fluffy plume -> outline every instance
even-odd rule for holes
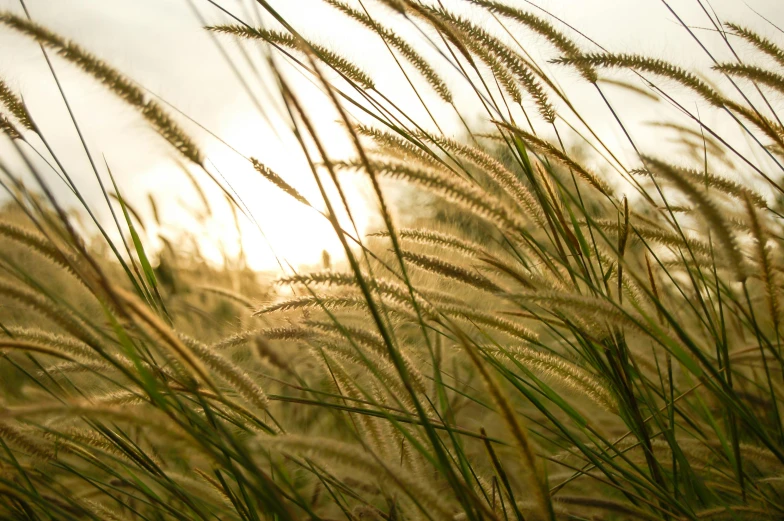
[[[190,138],[155,101],[147,99],[143,91],[133,82],[111,66],[74,43],[66,40],[42,26],[7,12],[2,12],[0,16],[0,21],[22,33],[34,38],[44,46],[52,48],[61,56],[98,80],[111,91],[139,111],[155,130],[188,159],[202,165],[203,157],[200,150]]]
[[[360,23],[374,31],[419,71],[422,76],[446,103],[452,103],[452,94],[442,78],[418,52],[407,42],[392,30],[378,23],[365,14],[342,2],[334,0],[325,0],[331,5]]]
[[[588,54],[567,56],[551,61],[554,63],[581,67],[588,66],[594,67],[636,69],[666,77],[676,81],[700,94],[705,100],[716,106],[722,106],[724,98],[706,83],[693,74],[664,60],[629,54]]]
[[[767,86],[784,94],[784,76],[761,68],[753,65],[735,64],[718,64],[713,67],[713,69],[732,76],[741,77]]]
[[[311,48],[322,61],[364,88],[369,89],[375,88],[372,79],[358,67],[345,58],[324,47],[303,41],[291,34],[238,25],[207,26],[208,30],[253,40],[262,40],[274,45],[288,48],[294,50],[307,51]]]
[[[25,128],[29,130],[34,130],[34,126],[22,101],[10,88],[6,83],[0,80],[0,102],[10,113],[16,120],[20,124]],[[4,123],[13,128],[11,122],[3,118]]]
[[[728,223],[718,208],[708,195],[699,189],[683,175],[680,169],[649,157],[644,157],[645,162],[679,188],[697,207],[704,216],[707,223],[716,233],[717,238],[723,247],[723,251],[730,261],[735,270],[739,280],[744,280],[747,276],[745,272],[745,264]]]
[[[757,33],[749,29],[734,23],[726,23],[725,25],[737,35],[750,43],[760,51],[774,59],[780,66],[784,67],[784,49],[777,46],[769,40],[761,36]]]
[[[435,194],[454,202],[469,209],[479,216],[483,216],[489,221],[502,229],[515,230],[525,230],[526,224],[516,212],[511,211],[503,206],[489,201],[483,191],[463,180],[440,171],[412,168],[404,164],[391,162],[373,161],[371,166],[375,172],[393,178],[402,179],[429,189]],[[356,170],[364,167],[362,163],[354,162],[336,164],[338,168]]]
[[[564,153],[551,144],[527,132],[515,127],[503,123],[497,122],[503,127],[512,132],[523,139],[528,146],[537,151],[544,154],[572,170],[579,176],[595,188],[601,193],[607,196],[612,196],[612,189],[602,180],[576,162]]]
[[[581,50],[574,42],[559,31],[555,29],[551,23],[531,13],[490,0],[468,0],[475,4],[482,6],[490,11],[518,22],[539,34],[549,41],[553,46],[567,56],[578,56],[582,54]],[[580,69],[583,75],[588,81],[595,82],[597,78],[596,74],[589,64],[581,65]]]
[[[549,353],[545,353],[523,346],[516,346],[505,350],[506,356],[540,373],[544,374],[561,383],[585,395],[608,411],[617,411],[617,403],[605,383],[586,370],[562,357]]]
[[[254,158],[250,158],[255,170],[260,173],[263,177],[272,183],[284,192],[303,204],[310,206],[310,204],[297,190],[292,187],[273,171],[271,169]]]

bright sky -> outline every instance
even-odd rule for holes
[[[319,201],[318,191],[298,145],[276,114],[276,103],[240,58],[230,37],[217,39],[236,58],[255,98],[272,123],[255,106],[186,0],[26,0],[34,19],[94,52],[210,130],[245,156],[253,156],[265,163],[312,201]],[[54,59],[54,65],[93,154],[102,167],[104,156],[126,197],[143,215],[149,215],[148,194],[154,193],[164,224],[160,230],[148,230],[175,240],[182,229],[200,233],[199,244],[205,254],[219,261],[222,249],[234,256],[239,244],[232,216],[220,193],[203,172],[192,171],[208,195],[213,216],[200,225],[194,216],[204,212],[189,179],[178,170],[167,144],[144,125],[140,118],[89,78],[62,60]],[[287,197],[254,172],[247,161],[203,130],[187,125],[213,165],[212,173],[223,176],[250,210],[253,220],[241,218],[242,244],[253,268],[274,269],[277,265],[273,252],[293,265],[318,262],[325,248],[336,258],[341,257],[341,247],[325,218]],[[665,57],[688,67],[707,64],[705,57],[660,0],[543,0],[535,4],[552,12],[611,50]],[[102,219],[109,219],[96,181],[37,45],[0,27],[0,77],[22,92],[36,119]],[[272,5],[304,35],[345,55],[371,74],[377,85],[425,127],[429,119],[377,38],[337,15],[319,0],[271,0]],[[720,17],[747,25],[780,42],[784,37],[753,11],[784,27],[784,2],[777,0],[723,0],[711,2]],[[335,158],[351,156],[351,147],[334,122],[337,116],[306,77],[293,72],[292,77]],[[574,75],[546,66],[569,87],[596,129],[611,142],[622,142],[620,132],[590,92],[582,92]],[[617,91],[614,99],[623,109],[620,116],[632,125],[664,117],[679,117],[669,106],[642,104],[635,95]],[[353,216],[360,232],[378,226],[374,205],[362,183],[345,183]],[[670,2],[687,23],[701,28],[708,24],[696,0],[675,0]],[[252,0],[215,0],[244,20],[254,20],[257,14]],[[546,44],[523,33],[519,38],[541,64],[555,56]],[[191,0],[208,23],[229,23],[229,18],[206,0]],[[435,117],[459,134],[454,115],[435,101]],[[475,106],[469,91],[456,90],[460,108]],[[481,125],[488,117],[477,111],[464,114],[470,122]],[[18,0],[0,0],[0,8],[20,12]],[[445,4],[462,13],[467,2],[454,0]],[[422,39],[416,47],[429,56],[437,56]],[[507,0],[509,4],[536,11],[527,1]],[[258,64],[260,56],[254,46],[245,47]],[[409,27],[402,27],[403,34],[416,36]],[[710,34],[697,28],[700,36],[711,40]],[[67,196],[62,184],[58,193]]]

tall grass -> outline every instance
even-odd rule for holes
[[[13,201],[0,223],[0,330],[4,395],[0,407],[0,514],[7,519],[108,519],[335,520],[776,519],[784,517],[784,458],[782,328],[782,171],[784,132],[777,110],[783,89],[782,46],[753,29],[706,18],[738,61],[716,64],[711,70],[689,71],[662,58],[590,49],[540,13],[487,0],[470,0],[475,17],[460,16],[438,3],[392,0],[353,4],[324,0],[354,24],[382,40],[426,108],[444,105],[464,121],[481,112],[486,125],[458,131],[437,120],[418,121],[395,106],[395,95],[347,58],[302,36],[264,0],[259,7],[277,28],[252,27],[236,16],[209,30],[260,48],[323,200],[310,202],[261,160],[247,161],[286,196],[320,209],[344,247],[345,261],[334,269],[288,273],[261,290],[254,275],[242,267],[217,268],[179,253],[176,246],[153,253],[145,243],[144,219],[115,183],[100,185],[115,202],[112,223],[101,222],[50,146],[20,94],[0,81],[0,127],[27,167],[17,172],[0,161],[1,183]],[[48,60],[58,54],[132,107],[194,167],[210,171],[196,141],[136,82],[90,52],[21,14],[1,13],[2,26],[39,42]],[[610,85],[642,93],[645,103],[662,98],[685,114],[690,126],[661,121],[691,153],[638,139],[614,117]],[[635,154],[629,161],[600,139],[559,84],[512,35],[535,34],[555,70],[589,83]],[[353,147],[353,158],[336,158],[282,64],[286,61],[311,77],[334,108]],[[337,219],[347,201],[342,188],[352,174],[367,178],[382,227],[364,238]],[[36,154],[47,159],[93,223],[83,227],[57,199],[50,171],[39,170]],[[394,181],[427,196],[430,214],[398,213],[389,188]],[[734,142],[692,108],[694,100],[731,118],[744,136]],[[441,52],[437,60],[424,57],[422,41]],[[459,89],[470,92],[473,104],[455,101]],[[231,203],[244,208],[225,186],[218,184]],[[618,68],[636,84],[610,76]]]

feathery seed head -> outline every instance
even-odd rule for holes
[[[209,26],[205,29],[215,32],[227,34],[247,39],[262,40],[274,45],[303,52],[307,54],[314,53],[325,63],[365,89],[375,89],[374,82],[368,75],[352,62],[325,47],[308,42],[291,34],[240,25],[221,25],[219,26]]]
[[[310,206],[310,204],[299,192],[286,182],[277,174],[268,167],[254,158],[250,158],[255,170],[260,173],[263,177],[272,183],[286,193],[301,203]]]
[[[725,99],[706,83],[700,79],[696,75],[666,61],[632,54],[589,54],[569,55],[550,61],[554,63],[582,67],[588,66],[593,67],[635,69],[666,77],[676,81],[698,93],[707,101],[717,107],[722,107]]]
[[[643,157],[644,161],[659,173],[675,184],[697,207],[704,217],[708,225],[716,232],[716,236],[723,246],[722,251],[727,257],[736,273],[738,280],[743,282],[747,277],[745,263],[727,221],[710,196],[703,191],[698,189],[684,174],[682,170],[666,163],[649,157]]]
[[[16,120],[19,123],[25,128],[29,130],[35,130],[32,122],[25,106],[21,99],[14,93],[6,83],[0,80],[0,105],[4,106]],[[7,133],[9,128],[15,130],[11,122],[3,116],[0,116],[0,128]],[[0,15],[0,20],[2,20],[2,15]]]
[[[203,157],[199,149],[191,139],[155,101],[147,100],[143,90],[124,75],[97,57],[76,44],[66,40],[42,26],[21,17],[6,12],[0,14],[0,21],[22,33],[34,38],[41,44],[52,49],[62,57],[93,77],[104,85],[112,92],[141,113],[148,123],[177,150],[190,160],[200,165],[203,161]]]
[[[16,139],[20,139],[22,136],[20,132],[16,128],[12,122],[4,115],[0,114],[0,132],[4,133],[12,140]]]
[[[742,38],[750,43],[760,51],[774,59],[780,66],[784,67],[784,49],[777,46],[772,42],[747,28],[733,23],[725,23],[726,27],[734,31],[736,35]]]

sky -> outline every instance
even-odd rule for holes
[[[314,202],[320,198],[304,156],[280,114],[280,100],[269,89],[270,77],[247,66],[234,40],[227,36],[213,37],[201,26],[231,22],[215,4],[256,26],[259,12],[250,0],[26,0],[33,19],[97,54],[200,125],[179,117],[207,155],[212,175],[221,178],[246,208],[250,217],[239,216],[241,237],[237,236],[234,219],[220,192],[204,172],[191,168],[191,174],[207,194],[211,215],[207,216],[191,180],[181,171],[170,148],[135,113],[75,67],[54,56],[53,65],[103,179],[108,164],[124,197],[151,223],[149,197],[152,193],[161,216],[162,226],[149,225],[149,240],[155,245],[157,233],[176,241],[186,231],[198,234],[197,242],[203,253],[216,262],[243,249],[252,268],[267,270],[289,262],[294,266],[317,263],[325,249],[335,258],[342,256],[340,244],[323,216],[287,197],[255,173],[245,157],[256,157]],[[708,59],[661,0],[543,0],[535,3],[507,0],[509,4],[541,14],[543,8],[612,51],[641,53],[670,59],[688,68],[705,67]],[[23,95],[36,120],[102,221],[110,218],[97,181],[39,48],[32,41],[0,26],[0,77]],[[425,127],[433,127],[426,112],[376,37],[344,19],[319,0],[269,0],[276,10],[305,36],[348,57],[372,76],[379,89]],[[523,31],[514,35],[548,73],[553,73],[602,139],[617,144],[621,160],[634,160],[617,124],[575,74],[546,63],[556,56],[546,43]],[[335,121],[337,116],[311,78],[284,64],[286,75],[302,97],[334,159],[351,157],[351,145]],[[784,36],[759,15],[784,28],[784,2],[776,0],[723,0],[710,3],[720,17],[746,25],[781,43]],[[654,131],[644,122],[664,119],[678,122],[682,116],[668,104],[653,104],[638,95],[607,86],[625,124],[645,136]],[[379,227],[375,202],[359,176],[346,178],[346,189],[354,223],[361,233]],[[722,53],[696,0],[671,1],[673,8],[698,34]],[[466,120],[477,128],[487,127],[487,115],[470,109],[478,104],[469,89],[461,88],[459,75],[443,66]],[[453,112],[433,96],[425,101],[447,134],[460,135],[460,126]],[[399,25],[401,34],[411,37],[423,54],[435,58],[439,55],[411,27]],[[463,0],[446,1],[446,6],[460,13],[473,13]],[[261,50],[253,44],[243,47],[253,63],[260,65]],[[21,12],[18,0],[0,0],[0,9]],[[68,200],[67,189],[53,177],[51,181],[59,197]],[[389,25],[396,22],[387,10],[370,10]],[[0,144],[4,162],[15,164],[14,152]],[[246,81],[244,86],[222,53],[227,52]],[[590,43],[576,37],[586,49],[596,50]],[[705,114],[721,125],[720,115]],[[345,227],[352,227],[345,215],[340,216]],[[378,5],[372,0],[365,0],[370,9]],[[485,16],[477,21],[493,23]]]

